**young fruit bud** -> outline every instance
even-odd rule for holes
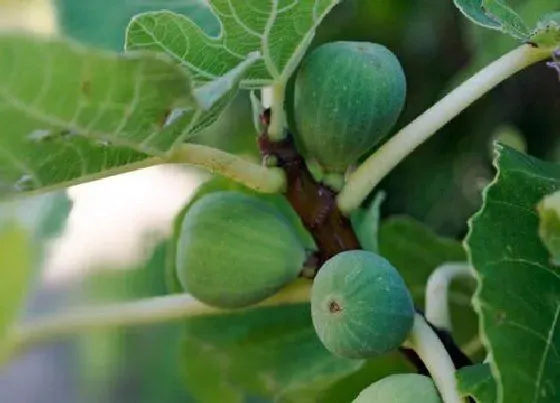
[[[333,42],[319,46],[305,58],[296,77],[294,93],[294,116],[297,134],[306,154],[316,159],[327,172],[343,172],[377,144],[389,131],[396,122],[404,106],[406,94],[406,78],[400,63],[394,54],[382,45],[364,42]]]
[[[391,375],[372,384],[361,392],[351,403],[375,403],[379,402],[396,403],[441,403],[442,401],[432,380],[426,376],[410,373],[405,373]]]
[[[354,250],[340,253],[329,260],[321,267],[312,287],[311,296],[311,308],[313,324],[319,338],[327,349],[336,355],[347,358],[372,358],[397,348],[404,342],[412,327],[415,311],[412,298],[402,278],[397,271],[387,260],[372,252],[361,250]]]
[[[180,235],[177,241],[176,264],[177,276],[184,290],[203,302],[217,307],[232,308],[248,306],[259,302],[274,294],[282,287],[296,278],[301,270],[306,258],[306,252],[298,235],[288,220],[268,203],[240,192],[230,191],[219,191],[204,196],[193,204],[183,218]]]

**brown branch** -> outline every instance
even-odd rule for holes
[[[287,180],[287,187],[285,196],[301,219],[304,225],[313,237],[319,250],[310,258],[314,265],[319,269],[323,262],[339,253],[344,251],[362,249],[361,245],[351,224],[349,219],[343,215],[337,206],[334,191],[325,185],[317,182],[308,169],[304,159],[297,150],[290,133],[285,139],[278,142],[272,142],[266,133],[270,122],[270,110],[266,110],[261,118],[265,129],[258,139],[258,143],[263,160],[272,157],[285,172]],[[442,342],[456,367],[460,368],[472,364],[471,360],[464,354],[456,344],[449,333],[437,328],[430,324]],[[416,367],[418,372],[429,375],[422,361],[413,350],[402,348],[398,350]],[[313,278],[316,273],[306,273],[305,277]],[[423,315],[422,311],[416,310]]]
[[[335,197],[335,192],[325,185],[317,182],[310,172],[303,158],[297,151],[291,136],[279,142],[271,142],[265,130],[258,140],[262,158],[274,157],[278,166],[284,169],[287,179],[286,197],[302,221],[304,225],[313,237],[319,251],[318,255],[320,264],[339,253],[346,250],[362,249],[360,244],[348,218],[343,215],[337,207]],[[266,128],[269,121],[269,112],[262,117]]]

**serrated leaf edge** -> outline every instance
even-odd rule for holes
[[[473,263],[471,258],[472,254],[468,242],[472,234],[474,224],[482,214],[486,206],[488,193],[493,186],[497,184],[500,179],[502,174],[499,163],[504,146],[498,142],[493,142],[494,154],[492,164],[497,170],[496,174],[490,183],[486,186],[482,192],[482,204],[480,208],[468,221],[468,231],[467,235],[463,241],[463,246],[466,252],[467,258],[473,270],[473,274],[477,282],[477,286],[472,298],[472,305],[478,317],[479,323],[479,333],[480,339],[488,354],[487,358],[491,371],[492,375],[496,381],[497,389],[497,403],[503,403],[503,387],[501,373],[493,358],[493,346],[484,330],[485,326],[484,314],[482,316],[482,308],[479,297],[483,287],[484,278]]]

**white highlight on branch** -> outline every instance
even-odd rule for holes
[[[242,312],[243,309],[228,310],[215,308],[204,304],[187,294],[176,294],[164,296],[147,298],[129,302],[77,308],[71,308],[64,312],[57,313],[42,319],[36,319],[30,323],[17,325],[8,334],[6,346],[9,355],[20,354],[37,344],[64,337],[86,333],[91,331],[130,326],[134,326],[169,322],[190,317],[225,314],[229,312]],[[296,281],[274,296],[245,310],[266,306],[275,306],[309,302],[311,282],[301,279]]]
[[[428,280],[425,295],[425,314],[428,321],[437,327],[452,331],[452,324],[449,309],[449,302],[448,295],[449,287],[452,281],[461,278],[474,278],[472,270],[467,263],[458,263],[447,263],[440,266],[433,271]]]
[[[443,344],[432,329],[421,315],[416,314],[412,331],[408,343],[415,351],[422,360],[431,375],[444,403],[466,403],[458,394],[454,365]]]
[[[349,175],[346,185],[338,197],[339,207],[346,215],[355,210],[381,180],[407,156],[442,127],[492,88],[519,71],[537,62],[550,57],[550,50],[537,49],[527,43],[506,54],[483,69],[459,86],[387,141],[376,153],[372,155],[355,171]]]

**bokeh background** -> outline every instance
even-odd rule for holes
[[[25,318],[47,314],[70,304],[108,302],[164,294],[166,285],[161,271],[165,264],[164,242],[170,235],[172,220],[199,184],[208,178],[207,173],[188,167],[162,166],[75,187],[66,192],[59,192],[0,206],[0,214],[18,215],[38,234],[36,280],[24,314]],[[442,235],[462,239],[467,229],[466,221],[480,206],[482,188],[493,178],[492,143],[497,139],[537,157],[556,161],[560,159],[560,85],[558,74],[541,63],[517,75],[485,96],[419,148],[378,187],[388,192],[381,215],[407,214],[425,223]],[[0,403],[113,403],[184,402],[193,401],[183,386],[182,372],[176,357],[180,335],[177,324],[99,333],[39,347],[0,371]],[[412,120],[467,76],[516,45],[509,37],[477,27],[461,15],[450,0],[419,0],[397,1],[346,0],[326,20],[319,29],[314,45],[333,40],[365,40],[383,43],[398,55],[408,76],[408,104],[396,128]],[[122,50],[125,26],[135,13],[165,8],[188,14],[210,33],[217,33],[220,28],[202,0],[100,0],[88,2],[77,0],[0,0],[0,30],[23,29],[46,35],[67,35],[85,43],[112,50]],[[257,156],[248,94],[243,91],[216,123],[198,135],[194,141],[240,154]],[[552,0],[513,0],[509,2],[532,24],[543,11],[551,8]]]

